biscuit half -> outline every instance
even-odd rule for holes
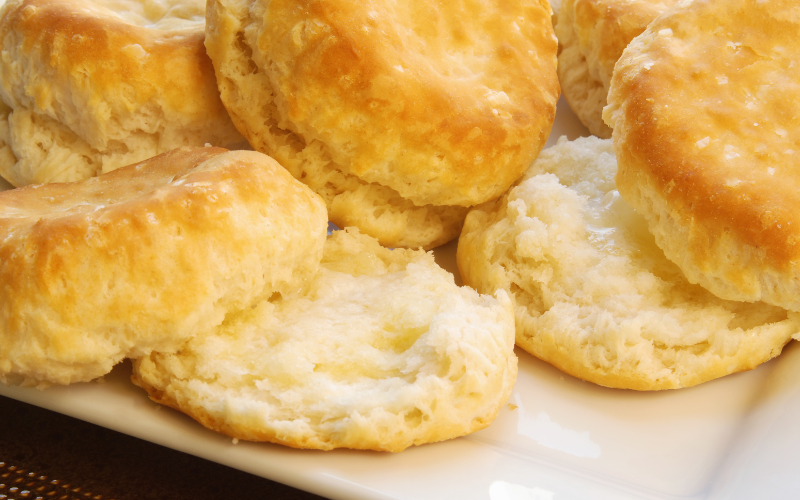
[[[689,282],[657,246],[643,217],[634,211],[618,193],[613,180],[617,167],[611,141],[591,137],[569,142],[562,138],[556,146],[545,149],[520,182],[504,197],[471,210],[458,245],[458,266],[465,283],[483,293],[506,290],[515,304],[517,345],[539,358],[576,377],[608,387],[647,390],[687,387],[735,372],[749,370],[779,354],[786,343],[800,331],[800,315],[768,304],[726,301]]]
[[[0,118],[0,175],[16,186],[49,182],[66,182],[80,180],[146,159],[177,147],[210,145],[227,147],[244,142],[221,104],[211,63],[204,49],[204,2],[197,0],[168,0],[160,3],[137,0],[8,0],[0,12]]]
[[[556,73],[556,40],[552,29],[549,6],[545,0],[493,1],[479,6],[464,1],[437,3],[423,2],[370,4],[352,0],[318,0],[303,2],[248,0],[215,0],[208,3],[206,45],[216,71],[222,99],[239,129],[256,149],[269,154],[326,199],[332,221],[341,227],[354,224],[389,246],[433,247],[458,235],[467,207],[497,197],[520,175],[543,147],[553,122],[559,90]]]
[[[65,384],[93,379],[109,372],[114,364],[126,357],[147,355],[151,350],[172,351],[199,331],[222,322],[227,313],[276,294],[292,296],[316,270],[323,246],[327,221],[323,201],[267,156],[254,152],[230,152],[217,148],[198,148],[171,151],[141,163],[77,183],[30,186],[0,193],[0,382],[27,385]]]
[[[560,46],[558,61],[558,72],[563,94],[571,108],[592,134],[602,138],[611,138],[611,128],[603,122],[602,113],[606,100],[615,64],[628,44],[637,36],[659,15],[674,5],[679,0],[564,0],[559,10],[555,30]]]
[[[341,447],[399,452],[407,447],[461,436],[488,426],[508,398],[517,374],[512,305],[503,291],[495,299],[455,285],[453,276],[436,265],[432,255],[420,251],[383,249],[375,240],[350,229],[334,232],[325,245],[321,268],[304,296],[268,299],[229,318],[221,325],[196,337],[176,354],[155,353],[134,362],[133,381],[147,390],[152,399],[187,413],[207,427],[239,439],[271,442],[299,448],[330,449]]]
[[[691,282],[698,283],[723,298],[747,301],[763,301],[800,312],[800,167],[800,116],[795,111],[800,95],[800,65],[796,62],[800,41],[794,34],[800,27],[800,5],[790,1],[737,0],[721,3],[704,0],[681,4],[663,15],[629,46],[617,65],[604,117],[614,129],[614,141],[620,167],[617,182],[622,196],[646,217],[651,231],[668,258],[677,263]]]

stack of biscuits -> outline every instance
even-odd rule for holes
[[[315,449],[349,448],[393,451],[468,434],[489,425],[509,396],[517,375],[512,301],[503,290],[484,295],[455,283],[426,250],[457,238],[469,208],[500,196],[540,153],[552,126],[559,89],[556,73],[557,45],[546,1],[389,5],[348,0],[272,1],[9,0],[0,11],[0,174],[17,188],[0,195],[0,382],[38,387],[95,380],[125,358],[133,360],[133,381],[157,401],[183,411],[210,428],[233,437]],[[328,234],[329,220],[344,229]]]
[[[555,15],[546,0],[409,2],[402,5],[372,0],[169,0],[7,0],[0,13],[0,175],[18,188],[0,194],[0,382],[40,388],[96,380],[125,358],[133,360],[133,381],[153,398],[230,437],[314,449],[348,448],[393,451],[461,436],[490,425],[511,393],[517,374],[515,346],[581,379],[609,387],[650,390],[686,387],[759,365],[775,356],[799,331],[800,220],[794,220],[794,157],[800,138],[793,110],[797,46],[792,37],[800,9],[787,0],[675,1],[566,0]],[[562,87],[568,102],[595,137],[565,140],[545,150]],[[436,263],[430,250],[458,237],[457,261],[464,287]]]

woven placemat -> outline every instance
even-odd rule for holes
[[[272,499],[277,500],[321,500],[321,497],[278,483],[63,415],[0,396],[0,500],[58,499],[63,500],[162,500]]]

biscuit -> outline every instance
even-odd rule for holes
[[[173,354],[153,353],[134,362],[133,382],[145,388],[153,400],[183,411],[207,427],[238,439],[273,442],[297,448],[330,449],[343,447],[397,452],[410,446],[458,437],[488,426],[508,398],[517,374],[512,308],[507,295],[501,291],[497,298],[481,296],[467,287],[456,287],[453,276],[436,265],[432,255],[419,251],[383,248],[373,239],[354,230],[335,231],[326,244],[319,274],[312,280],[308,293],[299,297],[266,300],[229,318],[220,326],[192,339],[181,351]]]
[[[515,181],[543,147],[553,122],[559,90],[556,72],[557,43],[552,28],[549,5],[543,0],[490,1],[479,6],[462,1],[439,3],[370,4],[351,0],[311,0],[304,2],[249,0],[215,0],[208,3],[206,48],[213,61],[222,98],[235,123],[255,149],[269,154],[326,199],[332,221],[341,227],[354,223],[387,246],[432,247],[458,235],[467,207],[499,196]]]
[[[517,185],[502,199],[475,208],[469,213],[457,250],[458,266],[465,283],[484,293],[506,289],[515,305],[516,343],[524,350],[574,376],[608,387],[650,390],[686,387],[739,371],[751,369],[779,354],[792,335],[800,332],[800,315],[768,304],[726,301],[687,281],[678,268],[664,256],[647,229],[646,221],[619,196],[614,183],[616,163],[611,141],[592,137],[569,142],[562,137],[556,146],[545,150]]]
[[[564,96],[571,108],[591,133],[599,137],[611,138],[611,129],[603,122],[602,114],[615,64],[628,44],[637,36],[659,15],[675,4],[679,0],[564,0],[560,8],[555,30],[560,46],[558,58],[558,74]]]
[[[795,34],[800,26],[800,4],[789,1],[738,0],[721,3],[706,0],[680,4],[660,17],[628,47],[616,67],[604,119],[614,128],[615,147],[620,166],[617,181],[621,195],[648,219],[649,228],[668,258],[676,262],[691,282],[699,284],[721,297],[733,300],[762,301],[800,312],[800,160],[800,116],[794,111],[800,96],[800,67],[795,60],[800,44]]]
[[[204,50],[204,2],[199,0],[167,0],[161,3],[132,0],[9,0],[0,13],[0,98],[4,103],[0,108],[0,175],[16,186],[39,183],[77,181],[149,158],[180,146],[231,146],[245,143],[220,101],[212,66]]]
[[[152,350],[172,351],[200,330],[219,324],[227,313],[274,294],[290,296],[316,271],[325,237],[327,222],[323,201],[271,159],[260,153],[209,148],[190,148],[171,151],[146,161],[80,182],[44,184],[0,192],[0,379],[3,383],[42,386],[90,380],[103,375],[124,357],[145,355]]]

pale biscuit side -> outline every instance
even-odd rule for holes
[[[270,83],[263,71],[257,70],[251,54],[254,49],[245,33],[253,33],[246,2],[216,0],[208,3],[206,48],[213,61],[222,98],[233,120],[255,149],[266,152],[275,158],[297,178],[308,185],[325,199],[328,208],[330,220],[340,227],[357,226],[365,233],[379,239],[383,245],[394,247],[432,248],[452,239],[459,234],[467,209],[462,207],[429,205],[417,206],[389,187],[366,182],[337,168],[321,142],[312,140],[307,142],[282,124],[274,103]]]
[[[0,174],[17,186],[35,183],[82,180],[148,158],[176,147],[212,145],[229,146],[244,143],[243,139],[231,122],[219,98],[212,67],[203,47],[204,27],[202,3],[194,1],[151,3],[118,0],[106,2],[31,0],[11,0],[0,12],[0,35],[2,55],[0,62],[0,98],[10,110],[6,113],[0,140],[8,151],[0,165]]]
[[[567,0],[562,5],[555,26],[555,32],[559,41],[558,69],[559,79],[563,94],[573,111],[592,134],[604,138],[610,137],[611,131],[602,120],[602,109],[606,101],[607,90],[599,79],[591,73],[586,54],[582,51],[575,25],[574,14],[574,0]]]
[[[611,138],[611,130],[603,121],[602,114],[615,64],[628,44],[637,36],[660,14],[669,9],[678,0],[566,0],[561,6],[555,29],[561,46],[559,56],[559,77],[565,97],[576,114],[593,135],[604,138]]]

